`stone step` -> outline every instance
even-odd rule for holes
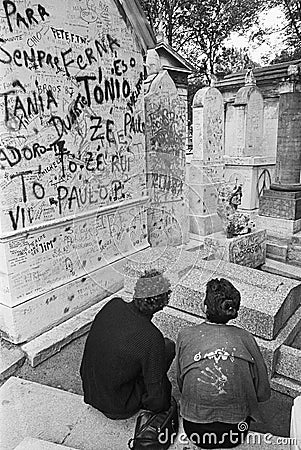
[[[271,382],[271,388],[281,393],[289,396],[293,398],[295,398],[301,395],[301,383],[295,380],[293,380],[289,378],[277,375],[276,375],[272,377]]]
[[[53,443],[43,440],[27,437],[14,449],[17,450],[76,450],[76,449]]]
[[[287,262],[294,265],[301,266],[301,245],[292,243],[288,248],[287,258]]]
[[[177,285],[184,276],[195,267],[203,266],[203,261],[211,257],[211,252],[201,247],[192,251],[187,251],[182,248],[176,247],[157,247],[155,248],[149,248],[132,255],[129,262],[124,267],[124,288],[126,292],[133,293],[134,286],[139,276],[146,270],[155,269],[163,271],[169,278],[173,286]]]
[[[36,338],[21,346],[22,349],[32,367],[34,367],[52,356],[62,348],[73,340],[81,336],[89,331],[92,323],[96,315],[108,301],[117,296],[122,296],[124,290],[121,290],[95,304],[89,308],[68,320],[46,332]]]
[[[267,258],[266,263],[261,266],[261,270],[274,274],[301,281],[301,268],[290,264],[278,261],[273,260],[275,259]]]
[[[126,450],[128,441],[133,435],[137,415],[127,420],[115,421],[109,420],[100,412],[85,404],[81,396],[47,386],[17,378],[12,377],[0,388],[1,404],[0,446],[1,450],[12,450],[21,445],[22,441],[30,436],[35,444],[37,439],[59,445],[63,444],[65,449],[71,448],[85,450],[103,449],[108,450]],[[236,448],[259,450],[264,449],[276,449],[286,448],[279,445],[281,437],[251,432],[245,443]],[[169,448],[173,450],[182,450],[186,439],[181,426],[174,444]],[[47,443],[43,450],[53,449]],[[22,450],[29,449],[23,446],[17,448]],[[30,450],[36,450],[33,446]]]
[[[267,258],[270,258],[285,262],[287,257],[287,246],[285,246],[279,245],[275,243],[267,242],[266,247],[266,252]]]
[[[0,383],[15,373],[16,370],[23,364],[25,360],[25,356],[22,350],[18,346],[11,344],[4,340],[0,340]]]
[[[286,345],[281,345],[278,352],[278,357],[275,371],[277,375],[283,376],[287,378],[292,378],[292,374],[294,374],[294,380],[301,380],[301,350],[296,348],[291,347]]]

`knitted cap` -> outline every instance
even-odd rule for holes
[[[168,292],[171,288],[171,284],[169,280],[160,273],[155,270],[153,275],[150,270],[146,275],[139,278],[136,283],[134,290],[134,298],[145,298],[152,297]]]

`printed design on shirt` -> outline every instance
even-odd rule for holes
[[[201,375],[203,375],[196,380],[205,384],[209,384],[214,387],[217,391],[216,395],[226,394],[225,386],[228,380],[228,376],[223,373],[222,368],[219,364],[221,362],[229,359],[232,362],[234,362],[234,353],[236,349],[234,347],[232,353],[229,353],[225,348],[221,348],[204,354],[203,359],[209,359],[214,360],[213,369],[206,367],[205,370],[201,370]],[[200,361],[202,357],[201,352],[194,355],[194,361]]]
[[[225,385],[228,380],[227,376],[222,372],[221,368],[214,364],[214,370],[213,370],[208,367],[206,367],[206,369],[201,371],[202,377],[202,378],[198,377],[197,380],[205,384],[209,384],[216,388],[218,392],[217,391],[217,395],[223,394],[227,394],[224,388]]]

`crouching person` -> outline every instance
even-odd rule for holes
[[[175,355],[175,346],[174,342],[164,337],[157,327],[151,321],[154,314],[164,308],[168,303],[171,292],[171,286],[169,280],[156,270],[150,270],[139,278],[135,286],[133,300],[127,304],[122,298],[116,297],[109,301],[96,316],[87,339],[80,370],[83,385],[84,401],[99,410],[110,419],[127,419],[143,408],[156,413],[170,408],[171,392],[171,384],[167,377],[167,372]]]
[[[229,320],[237,317],[240,304],[240,293],[229,281],[222,278],[212,280],[208,282],[204,301],[207,320],[199,325],[186,328],[180,331],[177,342],[177,374],[178,382],[181,393],[180,407],[185,432],[192,443],[201,448],[231,448],[240,444],[245,440],[251,420],[261,421],[261,416],[258,404],[269,399],[270,395],[270,387],[266,367],[258,346],[252,335],[247,331],[241,328],[227,324]]]

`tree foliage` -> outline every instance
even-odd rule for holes
[[[286,24],[284,27],[284,34],[285,38],[283,44],[283,48],[279,50],[278,54],[272,63],[282,62],[301,58],[301,0],[271,0],[267,5],[276,6],[280,6],[284,12],[286,20]]]
[[[205,72],[207,75],[216,73],[216,63],[222,52],[222,45],[224,40],[234,31],[238,31],[242,32],[247,29],[257,20],[259,12],[262,10],[264,3],[260,0],[150,0],[141,0],[142,5],[147,15],[150,22],[158,34],[163,32],[169,43],[171,45],[197,66],[200,72]]]
[[[290,42],[298,47],[301,47],[301,0],[281,0],[281,3],[284,9],[285,14],[289,25],[287,30],[288,38]]]

